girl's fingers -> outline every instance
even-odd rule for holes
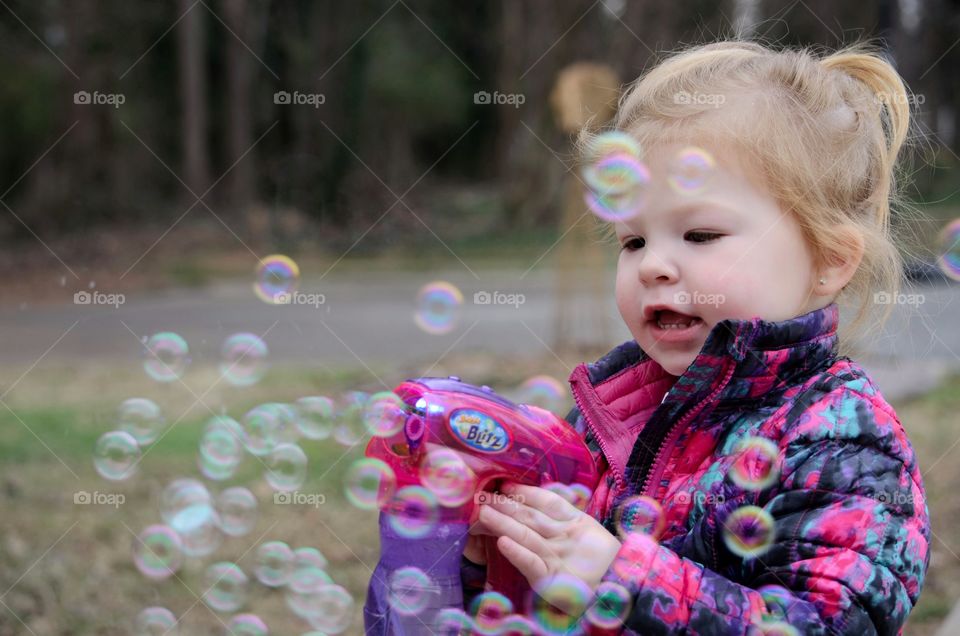
[[[491,507],[484,505],[481,509],[480,520],[492,531],[491,533],[498,536],[508,536],[515,542],[535,553],[545,556],[550,552],[543,537],[529,527]]]
[[[520,572],[532,584],[545,576],[549,573],[546,564],[542,558],[508,536],[501,536],[497,541],[497,546],[500,551]]]
[[[484,504],[516,520],[522,524],[530,527],[543,537],[550,538],[560,535],[569,523],[559,521],[530,506],[510,498],[497,498],[488,504]]]
[[[552,519],[559,521],[570,521],[576,518],[582,512],[558,494],[542,488],[509,482],[504,485],[501,490],[524,505],[537,510]]]

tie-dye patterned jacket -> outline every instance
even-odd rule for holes
[[[578,365],[569,379],[577,405],[567,419],[584,434],[604,475],[586,511],[615,533],[614,511],[625,498],[643,493],[661,502],[667,523],[659,544],[640,532],[629,534],[605,579],[625,586],[633,603],[622,628],[629,634],[763,634],[755,628],[776,620],[790,624],[800,634],[898,634],[919,596],[929,561],[930,528],[921,475],[911,446],[897,416],[861,367],[837,353],[838,306],[833,305],[787,321],[727,320],[715,326],[695,361],[680,378],[673,378],[632,341],[621,345],[595,363]],[[747,560],[730,551],[723,538],[725,521],[732,511],[747,504],[764,508],[775,520],[775,539],[768,552]],[[742,489],[729,476],[738,443],[751,435],[774,441],[780,453],[780,477],[761,491]]]

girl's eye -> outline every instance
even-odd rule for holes
[[[632,251],[644,247],[645,243],[644,239],[639,237],[633,237],[623,242],[620,250]]]
[[[686,234],[686,239],[696,243],[704,243],[713,241],[720,237],[720,234],[710,232],[692,231]]]

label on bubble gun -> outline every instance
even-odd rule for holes
[[[498,422],[483,412],[471,409],[459,409],[450,414],[449,423],[451,430],[456,438],[467,447],[485,453],[499,453],[504,451],[510,446],[511,438],[506,428]]]

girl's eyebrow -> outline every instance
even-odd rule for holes
[[[687,217],[700,213],[703,214],[711,214],[734,215],[738,212],[732,208],[717,202],[706,200],[702,200],[695,202],[686,202],[678,205],[672,208],[662,216],[667,220],[680,216]],[[618,235],[634,232],[629,223],[639,220],[642,220],[644,215],[641,212],[627,220],[616,223],[615,228]],[[627,228],[621,232],[621,227]]]

